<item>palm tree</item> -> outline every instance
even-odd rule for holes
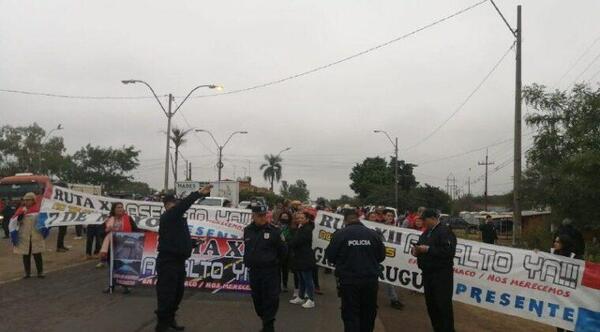
[[[282,158],[278,155],[274,155],[264,155],[266,162],[260,166],[260,169],[263,170],[263,175],[264,179],[270,183],[270,190],[273,191],[275,181],[279,182],[281,178],[282,172],[282,165],[281,167]]]
[[[174,127],[171,131],[171,136],[170,138],[173,143],[175,147],[174,171],[174,179],[177,183],[178,171],[178,166],[179,148],[188,141],[184,137],[193,129],[184,130]]]

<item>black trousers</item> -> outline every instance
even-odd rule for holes
[[[157,298],[157,308],[155,312],[157,316],[159,323],[168,324],[172,322],[175,318],[175,314],[183,297],[186,274],[185,268],[186,258],[181,256],[159,253],[157,259],[157,282],[156,286]]]
[[[31,273],[31,258],[32,244],[30,240],[29,249],[29,254],[25,255],[23,255],[23,262],[25,273],[29,277]],[[33,255],[38,275],[43,275],[43,265],[42,254],[40,253],[34,253]]]
[[[59,226],[58,228],[57,245],[57,249],[65,248],[64,241],[67,231],[67,226]]]
[[[453,307],[452,299],[453,291],[453,273],[452,269],[443,269],[445,270],[423,272],[423,282],[426,305],[434,332],[454,332]]]
[[[263,268],[251,268],[249,271],[251,293],[256,313],[261,318],[265,332],[273,330],[273,326],[279,305],[279,296],[281,291],[280,284],[280,266],[275,267]]]
[[[4,232],[5,237],[9,237],[9,230],[8,225],[9,223],[9,219],[4,218],[2,223],[2,227]]]
[[[344,332],[372,332],[374,328],[374,324],[377,313],[377,302],[378,282],[375,278],[374,280],[357,283],[347,284],[342,281],[339,287],[339,294],[341,298],[341,304],[342,319],[344,323]]]
[[[103,225],[87,225],[86,242],[86,255],[91,256],[92,254],[92,246],[94,246],[93,254],[95,255],[99,253],[100,251],[103,239]]]

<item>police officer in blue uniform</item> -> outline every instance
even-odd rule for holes
[[[338,289],[342,304],[341,309],[345,332],[369,332],[373,331],[377,310],[378,278],[382,271],[380,264],[385,258],[385,247],[379,234],[360,223],[357,211],[353,209],[343,209],[345,228],[339,230],[334,233],[330,243],[325,252],[327,261],[336,267],[335,274],[338,279]]]
[[[421,216],[424,221],[427,228],[422,234],[419,239],[416,246],[412,250],[412,254],[417,257],[418,266],[422,271],[425,298],[428,311],[434,332],[454,332],[453,309],[452,297],[453,295],[453,260],[455,255],[457,240],[451,229],[439,221],[439,216],[436,210],[432,209],[426,209]]]
[[[279,297],[281,290],[281,277],[280,270],[286,254],[287,248],[283,236],[278,228],[268,223],[266,216],[267,212],[267,207],[258,202],[253,202],[250,207],[253,214],[253,222],[244,229],[244,242],[245,246],[244,257],[244,263],[249,271],[251,293],[256,313],[261,318],[263,326],[261,331],[266,332],[274,331],[274,324],[275,318],[279,305]]]

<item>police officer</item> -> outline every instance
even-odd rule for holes
[[[190,257],[192,249],[192,240],[190,236],[187,220],[183,215],[189,209],[191,205],[199,199],[209,196],[212,186],[208,185],[193,193],[179,202],[173,194],[167,194],[163,199],[165,211],[160,217],[157,265],[157,281],[156,288],[158,305],[155,312],[158,320],[155,331],[181,331],[185,328],[177,324],[175,320],[175,314],[182,299],[184,291],[184,285],[186,276],[185,267],[186,260]]]
[[[433,328],[435,332],[453,332],[454,328],[452,294],[453,296],[453,259],[455,255],[456,247],[456,237],[450,229],[439,221],[437,211],[433,209],[426,209],[421,216],[424,221],[427,228],[420,237],[416,245],[412,250],[413,255],[417,257],[417,263],[422,272],[425,297],[428,312]]]
[[[341,299],[342,318],[345,328],[345,332],[362,332],[373,331],[377,310],[378,277],[381,272],[380,264],[385,258],[385,248],[380,235],[360,223],[356,209],[343,209],[345,227],[335,232],[325,253],[327,261],[336,266],[335,274],[338,279],[338,288]]]
[[[251,293],[256,313],[261,318],[263,326],[262,331],[266,332],[274,331],[274,323],[279,304],[279,295],[281,291],[281,277],[280,270],[286,254],[287,249],[282,235],[279,229],[268,223],[266,216],[267,212],[267,207],[258,202],[253,202],[250,207],[252,211],[253,222],[244,229],[244,242],[245,246],[244,257],[244,263],[249,271]]]

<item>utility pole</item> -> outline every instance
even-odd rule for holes
[[[513,236],[512,241],[514,246],[520,237],[521,231],[521,184],[521,166],[522,144],[521,140],[522,136],[521,129],[522,84],[521,75],[522,56],[521,49],[522,37],[521,8],[520,4],[517,7],[517,30],[515,31],[516,35],[516,59],[515,104],[515,118],[514,161],[513,194]]]
[[[166,146],[165,159],[165,163],[164,186],[165,193],[169,188],[168,183],[169,185],[169,164],[170,146],[171,124],[171,120],[173,115],[172,108],[172,104],[173,98],[172,94],[168,94],[168,110],[166,113],[168,121],[167,122]]]
[[[191,181],[192,177],[192,165],[191,161],[189,162],[188,163],[188,176],[187,180],[190,181]]]
[[[394,147],[395,157],[394,167],[395,169],[395,180],[394,178],[395,184],[394,188],[395,196],[395,207],[398,212],[399,206],[399,196],[398,192],[399,188],[398,159],[398,137],[395,137],[395,141],[391,139],[390,135],[385,131],[383,130],[374,130],[374,133],[381,133],[385,134]]]
[[[446,191],[449,196],[450,196],[451,200],[454,200],[454,190],[456,178],[455,177],[451,172],[447,177],[446,180]],[[452,182],[452,185],[449,183]]]
[[[399,210],[399,193],[398,195],[399,187],[398,164],[398,137],[396,137],[395,140],[395,207],[398,213],[399,213],[398,208]]]
[[[219,146],[218,152],[218,161],[217,165],[218,171],[218,181],[220,184],[222,177],[222,169],[224,165],[223,166],[222,158],[222,154],[223,146]]]
[[[494,162],[489,162],[488,159],[488,149],[486,149],[486,155],[485,162],[478,162],[478,165],[483,166],[485,166],[485,178],[484,199],[484,210],[487,211],[488,209],[488,166],[494,164]]]

